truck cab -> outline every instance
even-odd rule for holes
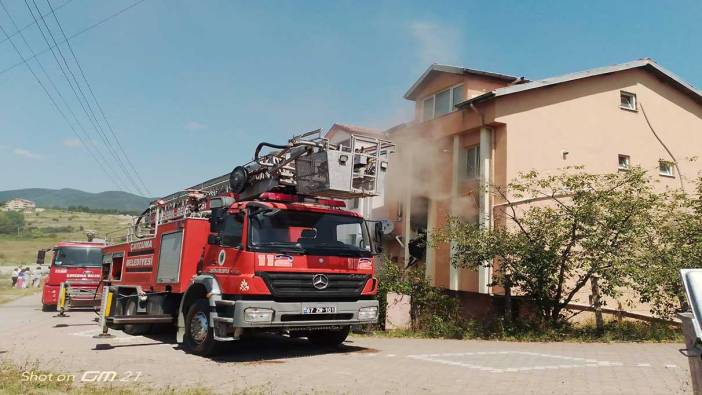
[[[48,276],[45,281],[42,292],[42,311],[54,311],[58,303],[61,284],[68,283],[72,289],[85,295],[83,302],[88,303],[94,300],[94,294],[99,284],[101,273],[101,265],[102,249],[105,245],[104,243],[90,242],[60,242],[53,247]],[[42,262],[44,257],[40,251],[39,257]],[[80,297],[74,302],[81,302]],[[91,295],[90,299],[86,295]]]

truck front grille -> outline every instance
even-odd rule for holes
[[[337,300],[358,298],[371,275],[361,274],[344,274],[326,273],[322,274],[328,279],[328,285],[322,289],[314,288],[313,279],[319,273],[298,273],[276,272],[257,272],[256,275],[262,277],[274,298],[283,299],[293,299],[316,300],[324,299],[328,300],[337,299]]]

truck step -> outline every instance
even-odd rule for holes
[[[230,323],[232,324],[234,323],[234,319],[233,318],[225,317],[214,317],[213,321],[218,322]]]
[[[218,304],[230,306],[234,306],[236,303],[236,301],[230,300],[217,300],[216,299],[215,304]]]
[[[151,324],[170,323],[174,323],[174,317],[170,315],[133,315],[129,316],[112,316],[107,319],[110,323],[115,324]]]

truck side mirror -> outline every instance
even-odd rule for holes
[[[374,244],[373,242],[374,248],[374,253],[377,254],[381,254],[383,251],[383,244],[382,246],[384,232],[383,231],[383,227],[381,223],[379,222],[375,222],[374,225]]]
[[[42,249],[41,249],[37,251],[37,257],[36,261],[37,265],[44,265],[45,263],[46,250]]]

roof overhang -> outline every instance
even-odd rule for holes
[[[651,59],[646,58],[630,62],[615,65],[596,68],[579,72],[572,73],[559,76],[496,89],[492,91],[469,99],[456,105],[457,107],[462,108],[488,101],[498,97],[509,95],[578,80],[591,77],[600,76],[633,69],[640,68],[645,69],[653,73],[659,78],[669,83],[692,98],[694,100],[702,104],[702,93],[677,75],[666,69]]]
[[[432,64],[427,69],[409,89],[404,95],[404,98],[410,100],[415,100],[417,92],[424,82],[432,75],[436,73],[448,73],[462,75],[472,75],[491,78],[511,83],[521,79],[514,76],[503,74],[466,68],[454,66],[438,64]]]

